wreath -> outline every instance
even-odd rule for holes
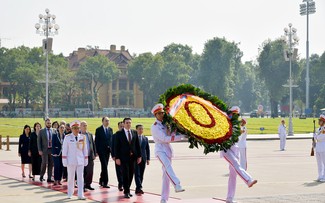
[[[210,94],[190,84],[182,84],[182,85],[174,87],[168,89],[164,94],[160,95],[159,102],[163,104],[166,114],[164,115],[163,122],[171,131],[175,131],[187,135],[189,143],[190,143],[189,148],[203,146],[205,155],[211,152],[225,151],[230,148],[233,144],[237,142],[240,135],[240,125],[238,120],[239,114],[230,110],[226,104],[216,96]]]

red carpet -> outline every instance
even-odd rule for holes
[[[111,189],[101,188],[95,188],[95,190],[85,192],[85,197],[88,199],[98,201],[105,203],[131,202],[142,203],[151,203],[155,202],[160,203],[160,194],[146,193],[140,196],[134,195],[129,199],[123,198],[123,192],[118,191],[118,187],[110,185]],[[28,178],[22,178],[21,175],[20,163],[17,159],[17,161],[0,161],[0,176],[1,176],[17,180],[26,182],[26,183],[46,188],[58,191],[63,193],[67,193],[67,187],[65,182],[62,186],[54,186],[53,184],[49,184],[45,181],[40,183],[39,180],[33,181],[27,177]],[[182,200],[175,198],[171,197],[168,202],[171,203],[185,203],[183,202],[190,203],[199,202],[210,203],[225,202],[225,200],[216,198],[204,199],[190,199]],[[75,195],[78,193],[75,191]],[[39,178],[39,176],[36,177]]]

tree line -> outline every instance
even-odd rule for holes
[[[134,55],[133,59],[128,66],[128,77],[137,83],[144,94],[144,109],[149,110],[159,97],[169,87],[185,83],[190,83],[220,98],[230,105],[239,105],[244,112],[255,110],[260,103],[264,106],[264,111],[268,106],[273,116],[278,116],[278,105],[289,106],[289,88],[281,86],[288,83],[289,73],[289,62],[285,60],[284,55],[285,43],[279,39],[273,40],[267,40],[261,44],[256,60],[242,62],[243,53],[240,49],[238,43],[229,41],[224,38],[215,37],[206,42],[201,55],[194,53],[191,46],[173,43],[164,47],[162,51],[154,54],[150,52]],[[105,84],[117,79],[120,73],[117,65],[104,56],[100,55],[89,57],[81,64],[79,70],[70,70],[68,66],[68,59],[61,54],[49,54],[49,103],[51,108],[60,108],[64,110],[86,107],[93,94],[97,110],[103,108],[98,99],[100,88]],[[36,110],[42,110],[43,106],[37,104],[44,104],[45,94],[45,73],[44,69],[45,57],[41,48],[30,48],[22,46],[13,49],[0,48],[0,81],[8,84],[1,98],[9,98],[9,103],[6,110],[13,110],[17,107],[32,108]],[[325,87],[323,80],[325,72],[325,52],[320,56],[313,53],[310,58],[310,106],[319,109],[325,107],[325,100],[323,96],[325,92]],[[299,85],[293,89],[293,99],[295,109],[304,110],[305,96],[305,72],[306,62],[304,58],[299,58],[292,63],[294,83]]]

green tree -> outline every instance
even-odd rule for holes
[[[288,84],[289,74],[289,62],[285,60],[283,52],[286,48],[285,43],[281,40],[277,40],[273,41],[269,40],[264,42],[258,57],[258,71],[260,78],[264,81],[269,94],[271,107],[271,112],[273,116],[278,116],[278,109],[277,109],[280,99],[288,105],[289,104],[288,97],[289,88],[282,87],[283,84]],[[293,79],[298,77],[299,69],[297,64],[293,59],[292,64],[292,71]]]
[[[233,42],[229,42],[224,38],[218,38],[216,37],[211,40],[208,40],[205,44],[203,52],[200,63],[200,70],[198,76],[198,81],[199,85],[203,87],[204,90],[213,94],[224,100],[225,102],[229,103],[233,100],[234,96],[234,88],[235,84],[234,80],[236,79],[235,70],[239,68],[242,54],[239,49],[237,44]]]
[[[82,81],[87,84],[88,87],[91,88],[91,83],[93,80],[93,88],[92,90],[94,94],[94,98],[96,102],[97,106],[97,108],[101,108],[100,107],[98,99],[98,93],[101,87],[105,84],[107,84],[118,78],[119,74],[119,71],[116,64],[115,63],[110,61],[106,56],[101,55],[97,55],[93,57],[89,57],[80,65],[80,69],[78,70],[77,77]]]
[[[156,101],[161,91],[159,85],[159,81],[165,78],[161,78],[161,74],[164,67],[164,60],[160,54],[153,55],[152,53],[143,53],[136,57],[131,62],[128,66],[128,75],[131,80],[136,81],[139,86],[140,90],[144,93],[144,107],[149,110]]]

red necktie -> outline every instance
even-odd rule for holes
[[[131,135],[129,130],[128,132],[128,139],[130,145],[131,143]]]

